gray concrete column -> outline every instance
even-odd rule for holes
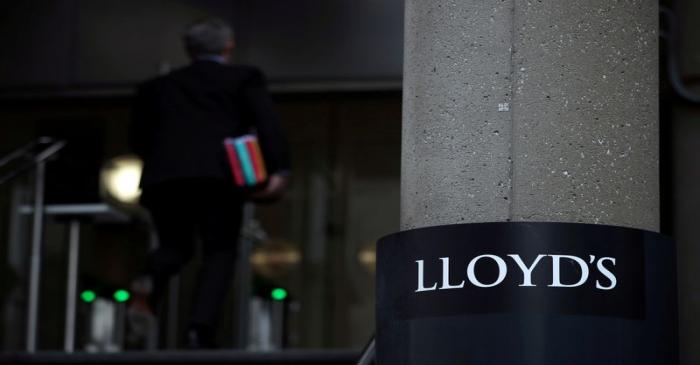
[[[401,209],[402,229],[441,224],[498,221],[546,221],[609,224],[659,231],[657,2],[653,0],[460,0],[444,1],[406,0]]]

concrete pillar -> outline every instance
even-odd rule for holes
[[[444,1],[406,0],[405,29],[404,104],[401,203],[401,223],[403,229],[442,224],[497,221],[546,221],[609,224],[659,231],[657,2],[653,0],[612,1],[608,0],[456,0]]]

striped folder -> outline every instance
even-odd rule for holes
[[[235,184],[242,187],[251,187],[263,183],[267,178],[267,174],[262,154],[259,145],[256,135],[245,135],[234,138],[227,138],[223,141],[227,153]]]

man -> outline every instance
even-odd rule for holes
[[[286,185],[289,168],[288,147],[283,135],[261,72],[253,67],[228,65],[234,46],[232,31],[223,21],[212,19],[197,22],[189,27],[184,36],[185,47],[192,60],[190,65],[142,84],[138,89],[133,112],[133,123],[130,133],[132,148],[145,161],[141,184],[143,192],[141,202],[150,212],[159,240],[159,248],[149,256],[145,277],[139,280],[138,288],[150,288],[151,307],[162,293],[170,277],[181,269],[193,255],[195,235],[199,235],[202,245],[203,262],[200,269],[185,341],[189,348],[213,347],[218,316],[228,288],[236,253],[245,192],[235,187],[223,144],[225,138],[256,132],[270,176],[264,189],[254,194],[254,198],[273,199],[280,196]]]

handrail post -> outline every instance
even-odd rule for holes
[[[65,327],[64,330],[64,351],[71,354],[74,350],[77,296],[79,255],[80,247],[80,222],[76,217],[69,222],[69,240],[68,271],[66,297]]]
[[[373,336],[362,352],[360,358],[356,364],[357,365],[370,365],[375,364],[376,358],[375,338]]]
[[[34,353],[36,349],[37,326],[41,267],[43,225],[44,203],[45,171],[45,160],[40,160],[36,165],[34,199],[34,204],[32,230],[32,240],[30,262],[30,277],[27,316],[26,349],[28,353]]]

